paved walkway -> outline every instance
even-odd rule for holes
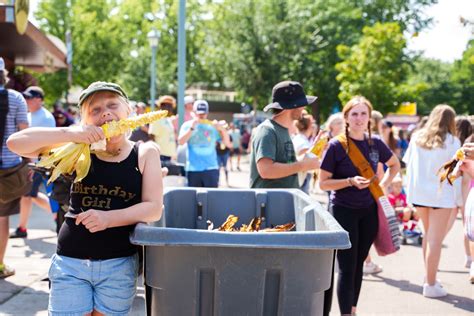
[[[405,245],[397,254],[383,258],[373,255],[375,261],[384,267],[384,271],[378,275],[365,277],[360,298],[358,316],[381,315],[474,315],[474,286],[468,283],[468,270],[463,267],[462,225],[459,218],[444,243],[440,269],[438,276],[450,295],[442,299],[426,299],[422,295],[423,268],[420,245]],[[47,315],[48,283],[41,280],[46,277],[49,266],[49,259],[55,250],[56,236],[52,219],[49,215],[35,208],[32,213],[28,239],[14,239],[9,241],[6,258],[6,262],[16,268],[16,275],[0,281],[0,315]],[[242,163],[242,172],[230,172],[230,186],[236,188],[248,188],[248,163]],[[145,315],[144,289],[140,285],[131,315]],[[328,199],[324,192],[312,196],[323,203]],[[337,301],[334,297],[332,315],[339,315]],[[18,216],[12,216],[10,226],[12,230],[17,226]]]

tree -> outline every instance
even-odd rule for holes
[[[393,112],[399,102],[404,101],[399,99],[401,85],[404,81],[408,70],[406,62],[406,58],[403,52],[406,44],[400,26],[396,23],[377,23],[372,27],[364,27],[362,39],[356,45],[349,47],[342,45],[338,46],[338,55],[344,60],[336,65],[336,69],[340,72],[336,79],[341,83],[339,97],[343,103],[348,101],[352,96],[360,94],[366,96],[374,105],[379,110],[383,112]]]
[[[466,50],[464,51],[462,59],[455,62],[454,65],[451,78],[454,86],[453,102],[452,103],[458,113],[473,114],[474,110],[473,102],[474,98],[474,39],[471,39],[468,44]]]
[[[424,115],[428,114],[432,108],[438,104],[451,104],[452,102],[454,90],[454,86],[451,81],[452,64],[440,61],[435,59],[431,59],[420,57],[415,57],[412,62],[410,71],[408,75],[407,84],[409,87],[423,86],[423,90],[415,101],[417,102],[417,108],[418,114]]]

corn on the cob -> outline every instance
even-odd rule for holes
[[[311,149],[310,152],[314,154],[320,158],[320,159],[322,158],[322,154],[328,142],[328,137],[326,136],[322,136],[314,145]]]
[[[90,148],[90,144],[69,143],[60,147],[54,149],[42,155],[41,160],[36,164],[41,167],[50,168],[54,169],[47,183],[53,182],[62,174],[71,174],[76,173],[74,183],[82,180],[88,173],[91,165]],[[121,120],[109,122],[101,126],[107,139],[126,133],[128,131],[157,120],[166,117],[168,111],[156,111]]]

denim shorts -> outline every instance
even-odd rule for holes
[[[138,255],[127,257],[104,260],[83,260],[54,254],[49,272],[51,287],[48,310],[50,315],[82,316],[95,310],[106,315],[129,315],[136,292],[138,269]]]

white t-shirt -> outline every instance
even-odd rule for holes
[[[292,139],[293,144],[296,155],[298,155],[301,150],[305,149],[309,149],[311,146],[311,144],[306,136],[302,134],[298,133]]]
[[[298,158],[298,156],[300,151],[304,149],[310,149],[311,145],[311,144],[306,136],[302,134],[298,133],[292,139],[293,144],[295,152]],[[300,186],[303,184],[308,172],[304,171],[305,172],[299,172],[298,175],[298,181]]]
[[[439,168],[453,157],[457,149],[461,147],[460,140],[450,134],[447,135],[444,144],[444,148],[438,148],[430,150],[422,148],[415,144],[417,136],[415,133],[412,138],[403,159],[406,164],[407,172],[407,202],[411,204],[416,204],[429,207],[448,208],[452,208],[456,207],[456,195],[454,187],[445,181],[441,186],[437,174]]]

